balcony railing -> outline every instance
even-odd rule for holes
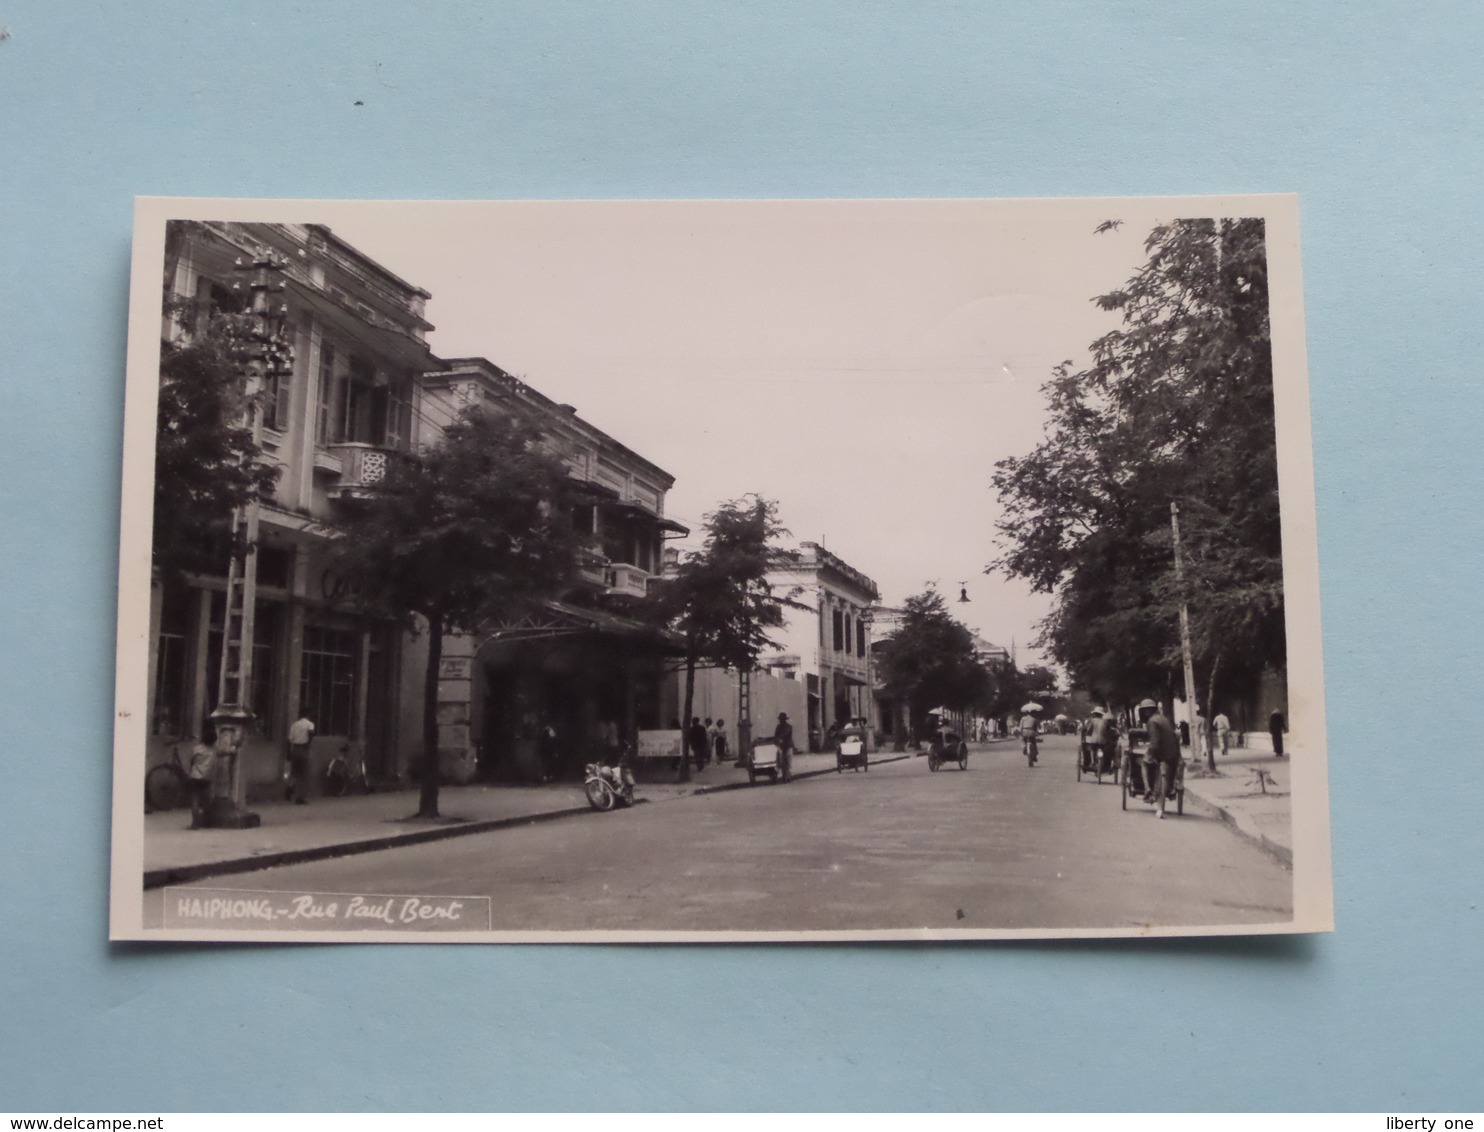
[[[644,597],[647,591],[648,573],[638,567],[626,564],[609,564],[608,569],[608,593],[627,596]]]
[[[395,457],[397,451],[383,446],[357,442],[344,442],[326,446],[328,453],[340,462],[340,476],[338,482],[330,487],[330,494],[340,498],[359,498],[370,494],[385,477],[391,460]]]

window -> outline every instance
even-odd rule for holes
[[[835,652],[843,651],[844,645],[844,635],[843,616],[841,611],[837,609],[832,613],[833,621],[833,645]]]
[[[177,736],[184,734],[185,724],[188,644],[188,636],[192,620],[191,607],[198,592],[185,587],[165,589],[161,597],[161,617],[157,648],[152,728],[154,735]]]
[[[330,417],[331,406],[335,403],[335,366],[336,352],[332,345],[325,343],[321,348],[316,430],[316,443],[324,445],[331,441]]]
[[[857,655],[863,658],[866,654],[865,622],[857,618],[856,625],[856,647]]]
[[[354,695],[356,636],[353,632],[318,626],[305,626],[300,689],[300,711],[315,722],[317,735],[350,736]]]
[[[266,428],[279,432],[288,430],[290,419],[290,399],[293,383],[293,374],[292,369],[285,373],[270,372],[265,379],[263,401],[263,423]],[[286,345],[293,351],[294,345],[294,335],[291,327],[285,326],[283,336]]]
[[[352,356],[349,360],[349,372],[341,387],[339,437],[342,441],[375,444],[383,444],[387,406],[387,391],[384,385],[378,387],[375,367],[364,359]]]
[[[392,381],[368,360],[352,355],[339,367],[335,349],[326,343],[321,349],[319,414],[316,425],[316,439],[319,444],[361,443],[400,449],[405,448],[410,440],[412,410],[410,388],[406,381]]]

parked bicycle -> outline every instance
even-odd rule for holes
[[[145,783],[145,802],[146,812],[167,811],[180,808],[188,803],[191,794],[189,774],[180,757],[180,744],[174,744],[171,748],[171,761],[158,764],[147,771]]]
[[[357,744],[353,751],[351,744],[345,744],[328,763],[324,772],[325,790],[330,796],[341,797],[354,790],[363,794],[370,793],[370,786],[366,771],[364,755]]]

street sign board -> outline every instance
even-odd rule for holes
[[[637,759],[680,759],[682,755],[682,730],[640,730],[637,734]]]

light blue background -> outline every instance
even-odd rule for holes
[[[1229,2],[771,3],[94,3],[22,0],[0,11],[0,481],[0,753],[0,1109],[519,1108],[529,1107],[1481,1108],[1481,602],[1479,585],[1484,227],[1480,191],[1484,6]],[[117,506],[129,228],[134,194],[411,197],[1023,196],[1278,191],[1301,193],[1324,606],[1338,933],[1309,939],[1106,944],[756,948],[109,947],[105,919]],[[1152,1093],[1127,1057],[1169,1068]]]

